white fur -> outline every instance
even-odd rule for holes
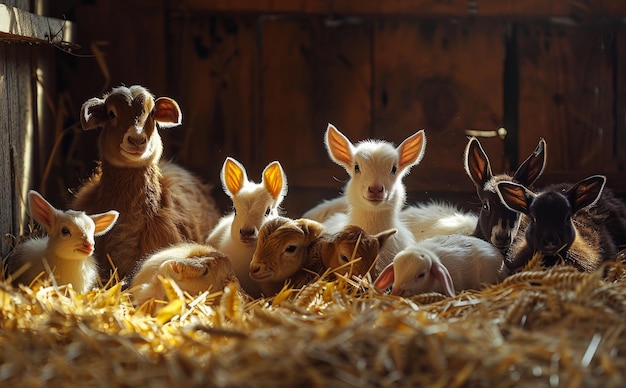
[[[450,296],[454,296],[455,291],[473,289],[478,289],[487,284],[495,284],[502,280],[506,274],[502,253],[492,244],[476,237],[458,234],[444,236],[437,236],[420,241],[397,254],[392,264],[385,268],[375,282],[375,286],[380,289],[384,289],[392,284],[392,294],[397,295],[409,296],[430,291],[445,293]]]
[[[70,284],[79,293],[87,292],[95,286],[97,281],[97,265],[93,254],[95,245],[94,236],[98,236],[108,232],[118,218],[119,214],[116,210],[88,216],[85,212],[71,210],[63,211],[56,209],[50,204],[38,193],[31,190],[29,194],[29,207],[33,218],[47,231],[47,236],[27,240],[17,246],[15,250],[8,259],[9,274],[16,274],[13,283],[29,285],[42,273],[46,272],[45,262],[51,271],[57,286]],[[20,276],[20,272],[22,268],[27,268]]]
[[[129,289],[133,298],[133,302],[136,306],[140,306],[151,299],[160,300],[166,300],[166,293],[162,283],[158,277],[169,278],[175,281],[179,288],[193,296],[205,291],[217,292],[221,290],[230,282],[236,282],[237,280],[228,257],[211,246],[192,242],[188,243],[181,243],[161,249],[147,257],[140,265],[139,269],[133,279]]]
[[[240,281],[242,289],[252,296],[259,297],[262,293],[258,283],[249,277],[249,266],[257,244],[258,232],[263,223],[279,215],[280,206],[287,192],[287,179],[280,163],[275,161],[267,165],[263,171],[261,183],[256,183],[248,179],[246,171],[243,165],[234,159],[229,157],[225,161],[220,175],[225,193],[231,197],[235,211],[222,217],[207,239],[207,243],[215,246],[230,258],[236,274]]]
[[[400,216],[403,221],[411,230],[415,239],[419,241],[431,237],[441,235],[460,234],[471,235],[475,229],[478,221],[478,216],[471,212],[466,212],[454,205],[450,203],[442,201],[429,201],[429,202],[407,207],[403,209]]]
[[[345,186],[345,196],[349,205],[348,213],[336,213],[327,219],[324,224],[329,233],[336,233],[347,225],[357,225],[370,234],[376,234],[394,228],[399,231],[388,240],[380,252],[380,257],[376,267],[376,274],[390,263],[395,254],[414,242],[412,233],[400,218],[400,211],[406,202],[406,189],[401,179],[409,173],[411,167],[419,163],[423,157],[426,140],[424,131],[419,131],[405,139],[397,148],[390,143],[382,140],[364,140],[354,145],[339,131],[333,125],[329,124],[324,138],[330,157],[338,164],[345,168],[351,178]]]
[[[348,199],[343,195],[332,199],[323,201],[317,205],[305,212],[302,216],[302,218],[311,219],[320,222],[324,222],[334,214],[339,213],[347,213],[349,209]]]

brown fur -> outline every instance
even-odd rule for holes
[[[394,228],[376,235],[367,234],[361,227],[353,225],[348,225],[339,232],[331,235],[326,234],[321,237],[316,244],[318,253],[321,257],[321,261],[323,262],[324,270],[328,269],[335,270],[334,273],[343,275],[350,274],[360,276],[366,275],[369,270],[372,269],[381,248],[387,239],[397,232]],[[350,264],[346,265],[348,260]]]
[[[319,255],[311,255],[311,250],[323,230],[322,224],[308,219],[300,219],[294,220],[284,217],[279,217],[265,223],[260,229],[258,243],[250,267],[250,276],[259,282],[262,293],[267,297],[273,296],[281,290],[287,282],[295,288],[300,288],[317,278],[325,270]],[[268,276],[260,280],[255,279],[255,275],[263,273]],[[288,247],[295,248],[290,251]]]
[[[77,192],[70,207],[92,213],[113,209],[121,213],[115,229],[97,241],[96,248],[102,277],[108,278],[111,268],[106,255],[110,256],[122,279],[132,273],[138,260],[161,247],[189,240],[203,242],[217,221],[220,214],[210,193],[211,186],[205,184],[182,167],[167,161],[159,161],[162,151],[161,139],[157,130],[157,124],[163,127],[177,125],[175,114],[180,114],[177,104],[172,99],[160,98],[155,101],[152,95],[142,87],[135,86],[128,88],[116,88],[102,99],[90,99],[83,106],[81,118],[85,129],[102,127],[99,144],[101,163],[92,177]],[[154,150],[148,158],[138,161],[125,159],[120,150],[120,144],[125,141],[126,129],[134,125],[144,123],[148,143],[154,142]],[[108,116],[112,111],[117,116],[113,120]]]

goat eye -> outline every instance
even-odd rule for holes
[[[285,248],[285,252],[290,253],[291,253],[295,252],[296,248],[296,246],[294,245],[290,245]]]
[[[488,201],[484,201],[482,205],[482,208],[487,211],[491,210],[490,209],[490,205]]]
[[[425,272],[420,272],[422,273],[418,274],[417,278],[420,279],[420,278],[424,278],[426,274]]]
[[[397,171],[397,167],[395,166],[393,166],[391,170],[391,174],[395,175]]]
[[[360,173],[360,168],[358,164],[356,164],[354,168],[355,172],[356,173]]]
[[[342,254],[340,256],[341,261],[345,262],[343,263],[348,263],[349,261],[348,257]]]
[[[265,212],[265,215],[266,217],[269,216],[271,212],[271,208],[269,207],[268,207]]]
[[[109,118],[113,119],[116,118],[116,115],[114,111],[113,110],[109,110],[109,113],[108,111]]]
[[[150,113],[150,117],[154,117],[155,115],[155,110],[153,109]]]
[[[66,237],[71,235],[71,233],[68,227],[62,227],[61,230],[61,235]]]

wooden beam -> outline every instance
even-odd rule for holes
[[[0,4],[0,41],[11,42],[42,43],[60,43],[73,41],[73,24],[69,21],[52,18],[34,14],[15,7]]]
[[[593,20],[618,20],[626,16],[626,2],[610,0],[453,0],[446,1],[436,0],[303,0],[295,1],[291,0],[187,0],[185,8],[192,11],[239,13],[345,15],[415,17],[421,18],[442,17],[492,17],[516,19],[543,19],[556,18],[561,21],[574,23]]]

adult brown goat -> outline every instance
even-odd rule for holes
[[[99,140],[99,153],[101,161],[93,175],[77,192],[71,204],[72,208],[92,214],[114,209],[121,212],[116,227],[112,232],[100,237],[95,246],[102,278],[107,279],[110,275],[109,254],[121,278],[131,274],[138,261],[146,255],[164,246],[185,241],[203,242],[218,220],[220,214],[210,192],[211,186],[203,183],[187,170],[170,161],[162,161],[163,144],[158,129],[181,125],[182,114],[178,105],[173,99],[166,97],[155,98],[145,87],[135,85],[128,87],[115,87],[101,98],[91,98],[83,104],[81,111],[81,123],[84,130],[102,128]]]

